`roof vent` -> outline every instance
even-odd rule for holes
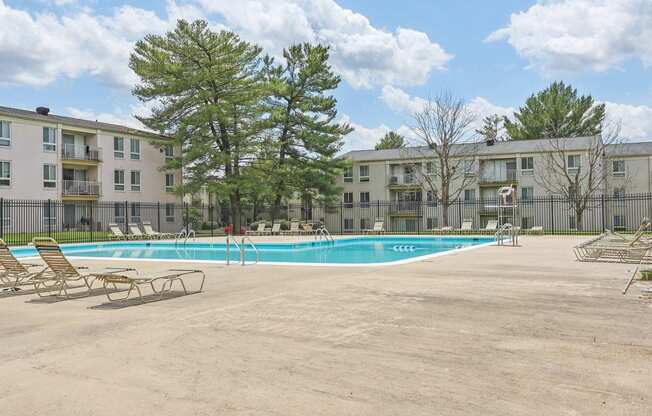
[[[486,145],[489,146],[493,146],[495,144],[495,140],[491,139],[487,139],[489,140],[486,140]]]
[[[41,115],[47,116],[49,113],[50,109],[48,107],[44,107],[40,106],[36,108],[36,112]]]

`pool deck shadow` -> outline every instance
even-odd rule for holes
[[[524,237],[519,248],[489,246],[408,264],[385,267],[226,266],[197,262],[191,267],[207,271],[204,291],[187,297],[179,289],[161,299],[149,292],[144,306],[137,298],[112,304],[97,296],[75,298],[72,302],[26,302],[27,295],[0,299],[0,413],[14,416],[49,415],[139,416],[155,413],[162,416],[193,415],[469,415],[495,416],[514,415],[652,415],[652,301],[641,294],[651,285],[637,280],[626,297],[621,294],[632,265],[575,262],[571,248],[585,238],[553,237]],[[147,277],[174,268],[188,268],[188,263],[134,262],[130,264]],[[74,264],[100,268],[117,264],[108,260],[78,261]]]

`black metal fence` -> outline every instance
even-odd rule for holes
[[[243,231],[263,220],[269,225],[279,221],[283,229],[288,229],[292,220],[324,226],[333,234],[359,233],[373,228],[375,221],[382,220],[385,231],[392,233],[431,233],[433,229],[448,227],[459,230],[463,223],[475,230],[484,228],[490,220],[513,223],[525,230],[541,226],[545,234],[595,234],[607,229],[626,232],[637,230],[643,217],[652,218],[652,194],[634,194],[621,196],[602,195],[589,198],[584,204],[558,196],[545,196],[516,201],[512,206],[506,206],[497,199],[456,200],[446,206],[440,201],[377,201],[331,204],[288,204],[276,210],[264,205],[245,205],[240,215]],[[19,200],[0,198],[0,236],[10,244],[19,245],[27,244],[36,236],[50,236],[61,242],[105,241],[110,239],[109,224],[115,223],[127,234],[129,224],[141,224],[149,222],[156,231],[175,233],[190,227],[199,235],[212,236],[225,234],[234,219],[227,206],[207,204],[153,203],[118,201],[114,202],[35,200]]]

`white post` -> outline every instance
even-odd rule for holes
[[[230,263],[230,239],[228,234],[227,233],[226,240],[226,265],[228,266]]]
[[[245,238],[243,237],[241,241],[240,251],[241,265],[244,266],[245,264]]]

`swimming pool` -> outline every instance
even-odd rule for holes
[[[316,265],[346,265],[397,264],[420,260],[425,258],[494,243],[496,238],[490,237],[415,237],[372,236],[337,239],[333,242],[323,241],[310,241],[291,243],[257,243],[260,263]],[[209,243],[189,242],[185,245],[166,242],[153,242],[149,241],[127,242],[118,242],[75,244],[62,245],[63,252],[68,256],[80,258],[109,258],[113,260],[154,260],[212,262],[226,262],[226,243]],[[11,248],[16,257],[29,257],[37,255],[35,249],[28,247]],[[231,242],[229,259],[233,262],[238,262],[241,256],[234,242]],[[245,250],[246,262],[255,262],[256,252],[249,246]]]

